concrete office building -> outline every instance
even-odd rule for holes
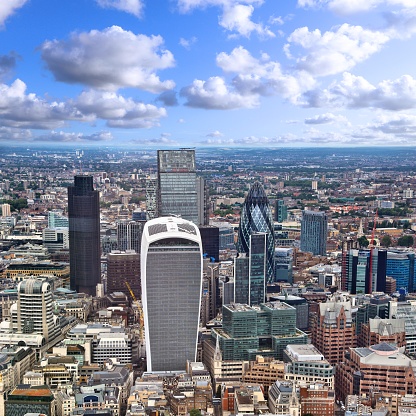
[[[356,347],[356,342],[355,323],[352,316],[352,307],[350,301],[336,301],[320,303],[318,313],[314,315],[311,324],[311,336],[312,342],[331,364],[336,364],[343,361],[344,353],[347,349]]]
[[[196,224],[199,224],[196,179],[195,150],[187,149],[179,150],[158,150],[157,154],[158,160],[158,213],[161,217],[174,215],[181,217]]]
[[[42,234],[42,238],[43,246],[47,248],[49,252],[53,253],[59,250],[65,249],[65,250],[69,249],[69,229],[66,227],[59,227],[55,228],[44,228]]]
[[[202,244],[198,226],[184,219],[173,217],[162,217],[147,222],[144,229],[141,252],[142,299],[145,321],[145,328],[147,367],[148,371],[181,370],[185,368],[187,360],[196,361],[196,352],[200,310],[202,282]]]
[[[1,206],[2,213],[2,217],[10,217],[11,215],[11,208],[10,204],[6,203],[3,203]]]
[[[416,366],[416,362],[404,354],[399,352],[399,348],[391,344],[383,343],[364,348],[351,348],[346,352],[342,361],[338,364],[336,375],[336,381],[337,397],[344,401],[347,395],[370,395],[375,387],[380,391],[386,393],[415,394],[416,390],[416,380],[414,369]]]
[[[100,222],[99,199],[99,192],[93,189],[93,177],[85,175],[77,175],[74,179],[74,186],[68,186],[69,241],[70,253],[70,283],[71,289],[91,295],[95,297],[97,284],[101,282],[101,270],[100,257],[101,253],[100,242]]]
[[[326,256],[326,249],[328,229],[328,222],[327,215],[323,212],[304,210],[302,214],[301,226],[300,249],[304,252],[310,252],[315,255]]]
[[[294,344],[289,344],[283,352],[283,360],[285,363],[285,372],[284,376],[285,380],[289,380],[298,384],[303,383],[311,384],[318,383],[323,384],[332,389],[334,388],[335,368],[329,363],[313,344],[302,344],[298,345]]]

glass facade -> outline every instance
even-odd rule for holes
[[[272,282],[274,278],[274,247],[275,245],[273,220],[268,199],[261,184],[256,182],[250,189],[242,208],[238,235],[237,250],[241,253],[250,253],[250,237],[253,232],[261,232],[267,234],[266,249],[267,253],[266,260],[267,282]]]
[[[100,257],[101,253],[100,238],[100,222],[99,199],[99,192],[93,189],[93,177],[85,175],[77,175],[74,179],[74,186],[68,187],[68,206],[69,228],[70,268],[70,288],[79,292],[83,292],[95,296],[96,292],[96,285],[101,281],[101,270]]]
[[[249,299],[249,303],[251,306],[260,304],[265,302],[266,274],[266,245],[267,233],[253,233],[250,237],[250,247],[249,270],[249,286],[250,284],[249,292],[250,296]]]
[[[409,292],[413,292],[415,286],[414,282],[415,276],[415,253],[411,252],[405,252],[407,253],[399,252],[393,252],[389,251],[387,255],[387,276],[392,277],[396,280],[396,289],[405,288]]]
[[[158,204],[159,216],[164,216],[177,215],[198,225],[198,206],[196,180],[195,150],[181,149],[183,150],[158,150]]]
[[[300,248],[304,252],[310,252],[315,255],[326,255],[326,251],[328,223],[326,214],[323,212],[318,212],[305,210],[302,214]]]
[[[171,217],[153,219],[146,224],[143,234],[141,262],[142,276],[142,297],[145,320],[147,367],[148,371],[173,371],[186,369],[186,360],[195,361],[199,320],[202,283],[202,246],[198,228],[189,222],[179,218]]]

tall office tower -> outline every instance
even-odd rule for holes
[[[158,150],[158,206],[159,216],[170,216],[172,215],[179,216],[198,225],[198,210],[196,182],[195,150],[185,149],[180,150]]]
[[[287,206],[285,205],[283,200],[279,199],[277,199],[275,203],[275,221],[281,223],[287,220],[287,216],[288,214],[287,210]]]
[[[274,263],[275,265],[275,281],[280,282],[284,281],[286,282],[293,283],[293,248],[276,248],[275,251]]]
[[[130,298],[130,294],[126,285],[127,281],[136,297],[136,298],[140,298],[141,294],[140,275],[140,255],[133,250],[129,250],[127,251],[115,251],[107,254],[107,293],[118,292],[125,292]]]
[[[95,296],[96,292],[96,286],[100,281],[101,274],[100,255],[100,222],[99,199],[99,192],[93,189],[93,177],[85,175],[77,175],[74,179],[74,186],[68,186],[68,206],[69,228],[70,264],[70,283],[71,289],[79,292],[83,292]]]
[[[7,217],[11,216],[11,208],[10,204],[6,203],[4,203],[1,205],[2,213],[2,217]]]
[[[207,322],[213,319],[217,316],[218,312],[221,307],[221,302],[219,282],[219,263],[212,262],[208,259],[203,259],[203,288],[202,293],[201,316],[201,322],[204,327]]]
[[[158,211],[157,200],[158,200],[157,193],[158,195],[157,188],[158,181],[156,176],[158,175],[152,174],[148,176],[147,175],[145,184],[146,188],[146,219],[149,220],[156,218],[158,215]]]
[[[239,253],[237,257],[234,258],[234,298],[233,302],[240,304],[249,304],[249,256],[245,253]],[[224,305],[228,303],[223,302]]]
[[[326,214],[323,212],[319,212],[304,210],[302,214],[301,226],[300,249],[304,252],[310,252],[315,255],[326,255],[326,250],[328,227],[328,222]]]
[[[205,179],[201,177],[197,177],[196,180],[197,199],[198,209],[198,225],[204,226],[209,224],[209,190],[206,184]]]
[[[39,334],[43,336],[47,342],[51,341],[61,333],[59,325],[55,324],[53,309],[53,304],[52,293],[50,285],[46,281],[30,278],[19,283],[17,290],[18,296],[16,311],[15,314],[12,310],[12,325],[14,330],[19,333],[26,334]]]
[[[267,266],[266,262],[267,254],[266,247],[267,249],[267,233],[263,233],[253,232],[250,237],[249,271],[249,305],[254,306],[265,302],[266,288],[266,276]]]
[[[207,226],[199,226],[199,230],[201,235],[202,244],[204,257],[210,259],[214,259],[215,262],[219,262],[219,229],[218,227],[206,225]]]
[[[355,323],[352,316],[352,306],[350,301],[343,302],[339,301],[320,303],[318,313],[311,318],[311,328],[312,342],[331,364],[337,364],[343,360],[345,351],[349,348],[356,348],[356,342]]]
[[[267,234],[266,249],[267,282],[272,282],[274,279],[274,253],[275,245],[273,220],[267,197],[261,184],[257,181],[250,189],[243,205],[241,213],[238,234],[237,250],[241,253],[249,253],[250,249],[250,237],[253,232],[261,232]]]
[[[117,246],[119,250],[124,251],[129,250],[133,250],[137,253],[140,253],[141,241],[144,226],[145,222],[137,221],[121,221],[117,223]]]
[[[405,252],[397,250],[398,251],[389,250],[387,253],[387,260],[386,275],[391,277],[395,279],[397,289],[404,288],[409,292],[413,292],[413,291],[416,286],[414,281],[416,276],[415,269],[416,268],[415,255],[414,251],[411,252],[407,251]]]
[[[175,217],[162,217],[146,222],[143,233],[141,252],[141,266],[142,298],[145,321],[145,328],[147,367],[147,371],[178,370],[185,369],[187,359],[195,362],[199,321],[202,283],[202,244],[200,234],[196,225],[184,219]]]
[[[368,293],[370,292],[370,250],[349,250],[344,256],[342,272],[342,290],[348,290],[351,294]],[[372,253],[371,268],[372,277],[371,292],[385,292],[386,286],[387,250],[373,249]]]
[[[60,211],[49,211],[48,214],[48,228],[66,227],[67,229],[69,226],[69,221],[67,217],[64,217]]]

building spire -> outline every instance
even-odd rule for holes
[[[222,355],[219,342],[219,336],[217,332],[216,340],[216,344],[214,356],[214,361],[222,361]]]

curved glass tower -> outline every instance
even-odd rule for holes
[[[237,249],[240,253],[249,253],[250,249],[250,237],[252,233],[259,232],[267,233],[266,244],[266,274],[267,282],[272,282],[274,279],[274,248],[275,244],[273,219],[268,200],[263,187],[259,182],[255,182],[249,191],[241,211],[240,222],[238,234]]]

